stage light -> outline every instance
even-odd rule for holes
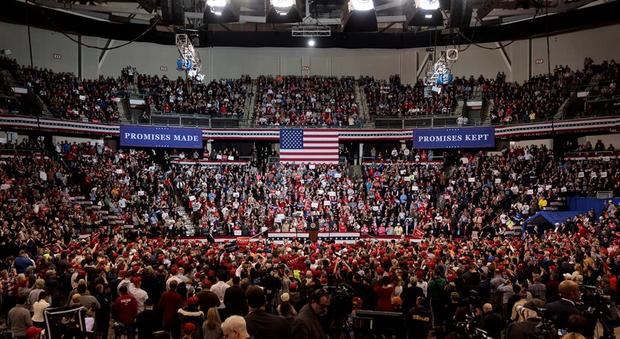
[[[440,8],[440,5],[439,0],[416,0],[416,7],[420,9],[427,10],[436,10]]]
[[[309,47],[314,47],[316,43],[314,39],[309,39],[307,44],[308,44]]]
[[[222,23],[239,22],[239,6],[234,4],[231,0],[206,0],[206,6],[204,11],[203,22],[204,24],[213,23]]]
[[[227,4],[227,0],[207,0],[207,5],[209,10],[214,14],[220,16],[222,15],[223,11]]]
[[[349,0],[347,6],[344,6],[342,19],[341,19],[344,32],[372,32],[377,31],[378,27],[377,22],[376,11],[372,0]]]
[[[349,3],[349,9],[353,11],[368,11],[374,9],[374,5],[373,0],[350,0]]]
[[[303,18],[300,9],[303,8],[303,4],[301,0],[271,0],[266,2],[267,6],[266,17],[266,23],[290,23],[301,22]]]
[[[439,7],[439,0],[416,0],[408,2],[404,10],[406,18],[406,22],[407,26],[424,27],[436,27],[443,26],[443,16]],[[436,8],[434,9],[424,9],[426,8]]]
[[[294,4],[295,6],[295,0],[270,0],[271,4],[276,12],[280,15],[287,15],[288,13],[291,9]]]

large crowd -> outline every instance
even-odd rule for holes
[[[260,76],[255,80],[246,75],[238,79],[216,80],[205,83],[180,78],[176,80],[141,74],[133,67],[125,68],[119,78],[81,79],[70,73],[57,73],[50,70],[21,66],[3,56],[0,60],[0,68],[11,72],[17,81],[22,83],[33,93],[39,96],[53,115],[63,119],[114,122],[119,120],[119,107],[122,98],[127,98],[134,87],[145,100],[145,115],[167,113],[180,113],[242,118],[246,110],[254,109],[253,119],[258,126],[320,126],[327,127],[360,126],[364,121],[359,105],[363,98],[356,97],[356,85],[364,92],[365,106],[371,119],[379,117],[410,117],[454,114],[458,100],[480,99],[487,104],[490,123],[498,124],[551,120],[558,114],[565,117],[617,111],[618,86],[619,65],[613,60],[597,64],[587,57],[582,70],[573,70],[566,66],[556,67],[552,73],[536,76],[522,83],[508,81],[502,72],[493,79],[482,77],[456,78],[450,85],[439,85],[440,91],[432,90],[421,81],[413,85],[403,84],[397,75],[385,81],[363,76],[359,79],[315,76]],[[0,96],[0,109],[7,111],[20,110],[19,103],[8,90]],[[576,92],[587,91],[587,106],[575,100]],[[571,97],[569,104],[562,106]],[[252,92],[255,85],[257,94]]]
[[[589,316],[570,305],[579,299],[579,285],[598,287],[615,302],[620,261],[617,230],[619,207],[608,203],[600,216],[588,211],[553,227],[523,228],[526,219],[560,196],[575,195],[593,196],[598,190],[620,194],[619,160],[612,159],[566,161],[544,147],[506,148],[499,152],[456,152],[446,155],[443,163],[408,161],[384,158],[364,166],[361,174],[354,175],[341,166],[264,164],[205,166],[175,164],[159,152],[131,150],[113,151],[103,144],[56,144],[55,154],[47,157],[14,156],[0,160],[0,270],[2,309],[8,328],[18,337],[28,337],[27,331],[46,327],[42,313],[46,307],[81,306],[85,316],[92,320],[94,335],[106,337],[110,329],[117,334],[138,332],[143,338],[159,330],[182,338],[219,338],[222,334],[265,337],[323,338],[328,333],[336,338],[343,328],[342,307],[407,313],[401,322],[416,337],[424,337],[431,331],[440,339],[464,331],[459,324],[472,324],[497,339],[502,331],[507,338],[523,338],[521,331],[533,331],[546,315],[540,313],[540,306],[563,309],[549,316],[556,327],[590,335]],[[200,240],[180,239],[190,227],[204,235],[241,235],[259,238],[265,233],[305,231],[311,229],[333,232],[357,231],[371,238],[352,244],[252,241],[236,248]],[[24,148],[42,148],[40,141],[22,142]],[[407,237],[417,232],[424,238],[414,244]],[[381,236],[393,236],[393,242],[370,240]]]
[[[197,114],[213,116],[236,117],[241,118],[246,108],[246,101],[250,95],[251,87],[251,80],[248,76],[233,80],[226,80],[212,81],[207,84],[184,79],[170,80],[166,77],[151,76],[139,74],[137,78],[137,85],[140,91],[145,97],[147,108],[147,113],[170,113]]]
[[[360,86],[363,86],[370,115],[378,117],[402,117],[444,115],[452,114],[457,104],[457,98],[465,98],[471,94],[475,88],[475,82],[473,78],[468,80],[462,79],[456,79],[453,84],[441,86],[441,92],[428,91],[424,83],[420,81],[413,86],[406,84],[402,84],[398,76],[392,76],[388,81],[378,80],[368,77],[364,77],[359,80]]]
[[[297,76],[273,77],[260,76],[257,80],[257,98],[255,112],[257,125],[262,126],[266,125],[277,126],[304,125],[337,127],[359,125],[361,121],[355,95],[355,80],[351,77],[338,78],[334,77],[322,77],[318,76],[302,77]]]

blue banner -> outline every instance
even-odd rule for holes
[[[157,126],[148,126],[120,125],[120,145],[126,147],[170,148],[201,149],[203,145],[202,136],[202,130],[198,128],[184,128]]]
[[[495,147],[495,140],[494,127],[474,127],[472,128],[444,128],[422,129],[415,129],[413,132],[413,149],[436,149],[459,148],[490,148]]]

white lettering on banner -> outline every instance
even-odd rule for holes
[[[488,140],[488,134],[475,134],[473,135],[465,135],[466,142],[467,141],[475,141]]]
[[[178,141],[193,142],[198,141],[198,140],[197,136],[179,135],[174,135],[174,141]]]
[[[462,135],[445,135],[443,136],[420,136],[418,137],[418,141],[425,142],[443,142],[458,141],[462,141]]]
[[[127,139],[138,140],[142,140],[163,141],[168,141],[172,140],[170,135],[162,134],[157,134],[137,133],[125,133],[125,138]]]
[[[418,142],[457,142],[463,141],[463,135],[445,135],[443,136],[418,136]],[[483,141],[489,140],[489,134],[465,134],[465,141]]]
[[[133,133],[125,132],[124,135],[125,139],[136,140],[164,141],[169,141],[174,140],[172,141],[191,142],[198,142],[200,137],[193,135],[176,135],[162,134],[140,133]]]

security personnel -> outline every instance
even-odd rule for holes
[[[407,325],[409,333],[409,338],[423,339],[427,338],[430,330],[431,324],[431,312],[426,306],[426,301],[424,297],[421,296],[416,299],[416,305],[408,311],[407,320]]]

